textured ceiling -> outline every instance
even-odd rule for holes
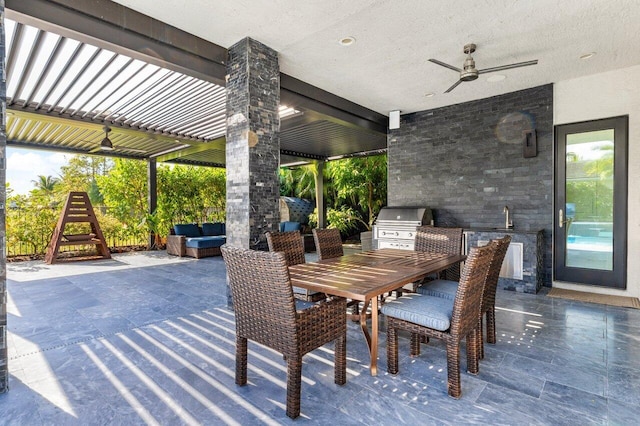
[[[620,68],[640,64],[640,2],[633,0],[489,0],[479,1],[461,0],[439,1],[412,0],[394,1],[355,0],[347,1],[326,0],[316,1],[283,0],[275,1],[237,0],[232,2],[197,0],[184,0],[177,14],[175,0],[117,0],[116,2],[227,48],[247,35],[279,51],[282,72],[383,114],[398,109],[405,113],[454,104]],[[471,41],[479,46],[474,56],[478,69],[537,59],[538,65],[498,72],[507,78],[498,82],[486,81],[492,74],[481,75],[478,80],[462,84],[449,94],[442,93],[457,80],[456,72],[431,63],[427,59],[434,58],[460,68],[464,60],[463,46]],[[347,36],[355,37],[356,43],[347,47],[340,45],[337,40]],[[580,56],[590,52],[598,53],[589,60],[580,60]],[[424,97],[428,93],[435,93],[434,97]]]

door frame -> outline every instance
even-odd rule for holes
[[[627,230],[628,166],[628,115],[620,116],[574,123],[554,125],[554,161],[553,262],[553,280],[558,281],[620,289],[626,289],[627,264]],[[567,134],[595,131],[614,128],[614,184],[613,267],[612,271],[571,267],[567,267],[564,263],[564,257],[566,246],[565,227],[559,227],[559,209],[565,210],[566,196],[565,192],[566,168],[566,145],[564,141]],[[563,185],[561,192],[558,185]]]

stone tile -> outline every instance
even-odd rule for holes
[[[354,396],[340,409],[340,413],[347,416],[347,418],[358,419],[365,424],[397,424],[408,425],[425,424],[442,425],[453,424],[453,422],[439,420],[422,411],[419,411],[412,406],[396,402],[377,393],[368,390],[364,390]]]
[[[542,378],[532,375],[524,374],[520,371],[503,362],[499,365],[484,363],[481,364],[478,378],[490,384],[498,386],[503,389],[507,389],[536,398],[540,396],[545,382]]]
[[[638,420],[640,417],[640,409],[637,404],[630,404],[618,401],[614,399],[609,399],[608,402],[607,412],[608,416],[608,423],[611,425],[630,425],[637,424]]]
[[[539,399],[516,392],[510,391],[501,387],[489,384],[475,402],[481,407],[495,410],[502,413],[508,413],[512,419],[510,423],[515,424],[560,425],[566,425],[570,426],[575,425],[578,420],[575,412],[559,404],[551,404],[545,403],[543,406]],[[579,421],[580,425],[603,424],[602,418],[595,418],[590,416],[585,413],[581,413],[579,417]]]
[[[77,265],[8,266],[10,303],[8,328],[10,392],[0,396],[0,417],[8,424],[144,424],[144,409],[162,424],[183,424],[188,419],[203,424],[221,423],[227,414],[240,423],[293,424],[285,415],[286,365],[281,355],[254,343],[249,344],[249,384],[241,388],[235,384],[235,329],[233,312],[226,307],[226,285],[223,262],[218,257],[175,261],[161,257],[118,256],[113,263],[95,262],[89,275]],[[537,295],[498,291],[498,343],[486,346],[478,377],[466,373],[464,343],[461,348],[462,397],[459,401],[446,396],[446,356],[443,343],[435,339],[422,347],[421,357],[410,358],[407,335],[400,334],[399,375],[387,375],[385,321],[381,317],[378,367],[379,376],[369,375],[369,353],[358,324],[347,322],[347,384],[339,387],[333,383],[333,344],[304,356],[301,421],[312,424],[544,424],[610,424],[633,424],[638,414],[640,371],[638,336],[640,315],[634,310],[575,303]],[[56,304],[48,304],[47,295],[56,297]]]
[[[540,398],[544,404],[552,403],[561,405],[570,410],[575,412],[576,416],[580,416],[586,414],[590,417],[603,420],[607,418],[607,398],[589,392],[585,392],[574,388],[549,381],[547,380]]]
[[[615,399],[615,400],[632,404],[640,405],[640,369],[619,366],[617,365],[609,366],[608,377],[608,388],[607,395],[609,399]]]

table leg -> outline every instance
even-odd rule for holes
[[[370,353],[371,357],[370,366],[370,371],[372,376],[377,376],[377,366],[378,344],[378,297],[373,297],[371,304],[371,323],[372,321],[371,340]]]
[[[377,376],[377,370],[378,340],[378,297],[364,301],[360,316],[360,325],[368,346],[370,354],[370,372],[372,376]],[[367,325],[367,312],[370,302],[371,304],[371,334]]]
[[[368,347],[371,354],[371,336],[368,329],[367,322],[367,312],[370,301],[366,300],[363,304],[362,310],[360,312],[360,325]]]

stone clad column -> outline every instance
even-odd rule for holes
[[[280,145],[279,138],[280,123],[278,111],[280,99],[280,86],[278,56],[276,51],[250,38],[245,38],[230,48],[227,66],[227,93],[226,172],[226,223],[227,245],[264,250],[266,246],[265,232],[279,229],[279,178],[278,174]]]
[[[0,100],[1,104],[0,131],[0,393],[8,391],[8,364],[7,341],[7,312],[6,307],[7,303],[6,278],[6,260],[5,256],[6,248],[6,178],[6,77],[4,67],[6,62],[5,29],[4,13],[5,7],[5,0],[0,0]]]

